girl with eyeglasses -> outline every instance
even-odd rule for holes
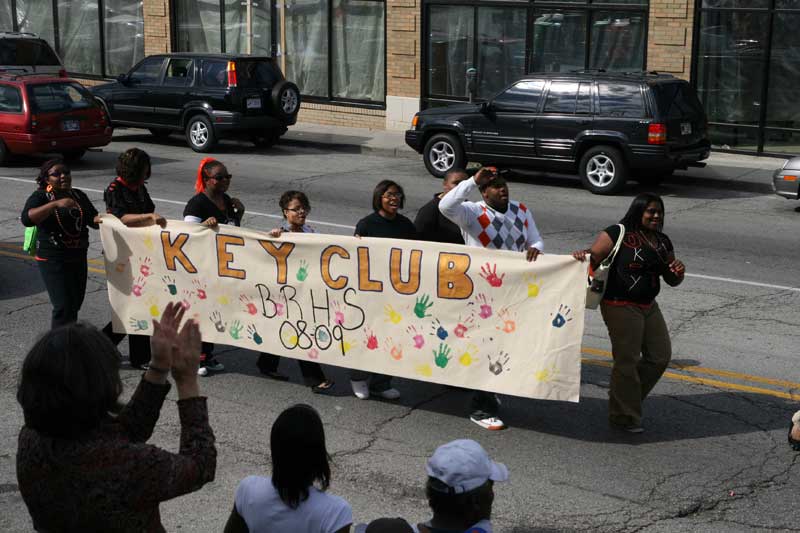
[[[215,227],[220,224],[227,225],[240,226],[246,208],[239,199],[231,197],[227,194],[232,177],[224,164],[212,158],[205,158],[199,163],[195,189],[197,194],[188,201],[183,213],[184,221],[198,223],[208,227]],[[216,360],[213,354],[214,348],[214,343],[203,342],[201,360],[198,370],[198,375],[207,376],[211,371],[224,371],[224,366]]]
[[[416,227],[410,220],[398,211],[404,207],[404,192],[402,187],[394,181],[384,180],[377,184],[374,190],[372,201],[373,213],[361,219],[357,224],[355,230],[355,237],[372,237],[396,239],[408,239],[412,240],[417,238]],[[355,370],[350,370],[351,385],[354,395],[360,399],[368,399],[371,393],[377,394],[384,399],[393,400],[400,398],[400,392],[392,386],[390,376]]]
[[[592,268],[596,268],[613,250],[622,230],[623,240],[610,268],[600,308],[611,341],[613,356],[609,395],[609,420],[611,427],[632,433],[641,433],[642,407],[643,401],[659,380],[671,359],[671,343],[667,326],[655,298],[659,294],[661,277],[670,286],[677,286],[684,280],[685,265],[676,258],[672,243],[663,231],[665,212],[662,199],[654,194],[644,193],[637,196],[620,222],[624,229],[615,224],[608,227],[598,235],[590,249],[574,251],[573,256],[580,261],[590,260]]]
[[[292,190],[283,193],[279,200],[279,206],[285,219],[280,228],[273,229],[269,234],[273,237],[279,237],[283,232],[316,233],[314,229],[306,224],[307,217],[311,210],[310,202],[306,194],[300,191]],[[327,393],[334,387],[334,381],[326,377],[319,363],[297,359],[304,380],[311,388],[313,393]],[[257,361],[257,366],[262,373],[271,378],[281,381],[287,381],[289,377],[278,372],[280,357],[273,354],[261,353]]]
[[[100,221],[97,211],[85,193],[72,187],[71,171],[61,158],[45,161],[36,180],[38,187],[27,200],[20,217],[24,226],[38,228],[36,260],[52,305],[51,328],[75,322],[84,299],[88,275],[87,254],[89,244],[88,228],[98,229]]]

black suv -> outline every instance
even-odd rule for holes
[[[620,191],[628,177],[657,184],[676,169],[703,165],[710,152],[705,112],[693,89],[686,81],[658,73],[606,73],[602,71],[583,71],[571,73],[531,74],[515,82],[485,102],[427,109],[417,114],[412,121],[413,129],[406,131],[406,143],[424,156],[425,165],[431,174],[440,178],[451,168],[465,167],[469,161],[515,168],[532,167],[577,170],[585,187],[594,193],[609,194]]]
[[[105,106],[113,125],[120,125],[147,128],[157,137],[164,137],[176,131],[184,132],[189,146],[198,153],[211,151],[221,136],[246,135],[258,146],[271,146],[287,131],[287,126],[295,124],[300,105],[300,94],[296,85],[286,80],[273,58],[242,55],[219,54],[175,53],[147,57],[115,82],[92,87],[91,91]]]

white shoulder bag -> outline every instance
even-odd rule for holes
[[[586,298],[586,309],[596,309],[602,300],[605,292],[610,268],[623,241],[625,234],[625,226],[619,223],[620,232],[619,236],[613,249],[588,278],[588,284]]]

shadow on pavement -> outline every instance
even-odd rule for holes
[[[45,288],[36,264],[31,260],[0,255],[0,292],[0,300],[7,300],[20,298],[45,292]],[[0,246],[0,252],[6,252],[24,254],[21,243],[9,242],[3,242]]]

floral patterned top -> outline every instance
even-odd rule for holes
[[[50,533],[66,531],[141,532],[165,532],[160,520],[159,503],[196,490],[215,478],[216,452],[214,435],[209,425],[206,398],[198,397],[177,401],[181,426],[180,451],[176,454],[145,443],[152,433],[170,386],[153,384],[142,379],[129,403],[116,418],[110,417],[89,433],[77,439],[49,437],[25,426],[20,430],[17,457],[17,472],[19,488],[37,530]]]

